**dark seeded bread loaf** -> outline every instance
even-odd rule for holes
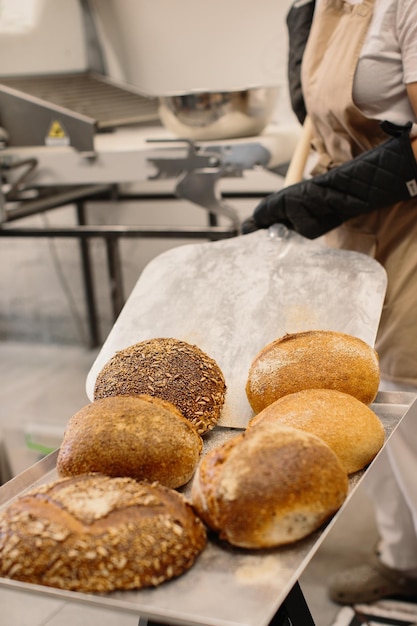
[[[108,396],[146,394],[161,398],[174,404],[185,417],[192,422],[200,435],[212,429],[219,420],[225,398],[226,386],[223,374],[217,363],[197,346],[174,338],[155,338],[140,342],[116,353],[102,369],[97,376],[94,392],[94,399],[100,399]]]

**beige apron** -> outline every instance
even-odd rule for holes
[[[370,120],[363,116],[353,103],[352,96],[353,79],[360,51],[372,17],[374,0],[365,0],[361,3],[352,5],[342,0],[322,0],[317,10],[303,59],[302,72],[303,91],[309,116],[312,122],[315,138],[312,145],[318,154],[318,161],[312,173],[318,174],[347,161],[387,139],[376,120]],[[329,245],[362,252],[374,257],[385,267],[388,277],[388,287],[376,343],[380,359],[382,376],[388,380],[417,385],[417,198],[351,220],[333,231],[326,238]]]

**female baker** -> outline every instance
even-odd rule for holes
[[[242,227],[243,234],[281,222],[309,239],[325,235],[331,245],[372,255],[385,267],[388,279],[387,291],[376,343],[380,359],[382,379],[399,389],[417,390],[417,34],[417,0],[318,0],[302,63],[302,89],[306,110],[313,128],[313,145],[317,158],[311,177],[266,197]],[[338,575],[332,584],[330,595],[337,603],[367,602],[392,595],[417,596],[417,427],[414,419],[404,420],[377,461],[374,471],[369,473],[380,539],[377,550],[363,566]]]

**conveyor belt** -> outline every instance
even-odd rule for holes
[[[29,95],[91,118],[96,120],[96,130],[111,128],[116,126],[139,123],[158,122],[157,99],[138,94],[126,88],[113,84],[104,77],[87,73],[79,74],[8,77],[0,78],[0,83]]]
[[[7,133],[8,146],[70,145],[81,152],[94,153],[94,136],[101,131],[108,131],[121,126],[134,125],[160,125],[157,100],[135,92],[130,87],[116,83],[102,75],[86,72],[74,74],[0,77],[0,123]]]

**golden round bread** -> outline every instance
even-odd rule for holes
[[[111,476],[126,476],[140,480],[157,481],[168,487],[177,488],[188,482],[194,473],[202,452],[203,443],[194,426],[184,418],[175,406],[166,401],[146,395],[140,396],[116,396],[101,399],[87,405],[72,416],[67,425],[57,459],[57,469],[59,476],[64,477],[97,472]]]
[[[212,429],[218,421],[225,401],[226,386],[223,374],[215,360],[203,352],[199,347],[174,338],[155,338],[140,342],[117,352],[100,371],[95,382],[94,400],[109,396],[122,395],[148,394],[168,401],[175,405],[179,410],[196,428],[200,435]]]
[[[257,413],[276,400],[285,395],[309,388],[326,388],[335,389],[352,395],[368,405],[375,399],[378,390],[380,379],[379,359],[375,350],[364,341],[354,336],[334,331],[314,330],[284,335],[265,346],[255,357],[250,366],[246,386],[246,394],[253,411]]]
[[[336,512],[346,498],[348,487],[347,475],[335,453],[320,438],[301,430],[271,422],[261,423],[208,452],[203,458],[194,476],[191,489],[191,503],[203,521],[223,539],[238,547],[256,549],[274,547],[292,543],[308,535],[318,528]]]
[[[204,526],[181,494],[158,484],[140,483],[128,478],[112,478],[96,474],[58,480],[36,488],[19,497],[0,513],[0,576],[26,582],[80,592],[107,592],[118,589],[135,589],[154,586],[180,575],[191,567],[206,543],[206,532]]]
[[[307,389],[283,397],[266,407],[250,421],[248,427],[252,428],[266,421],[273,421],[286,426],[290,426],[304,430],[318,436],[335,452],[347,473],[351,474],[362,469],[371,462],[383,445],[385,438],[385,432],[382,422],[372,409],[353,396],[335,390],[325,389]]]

